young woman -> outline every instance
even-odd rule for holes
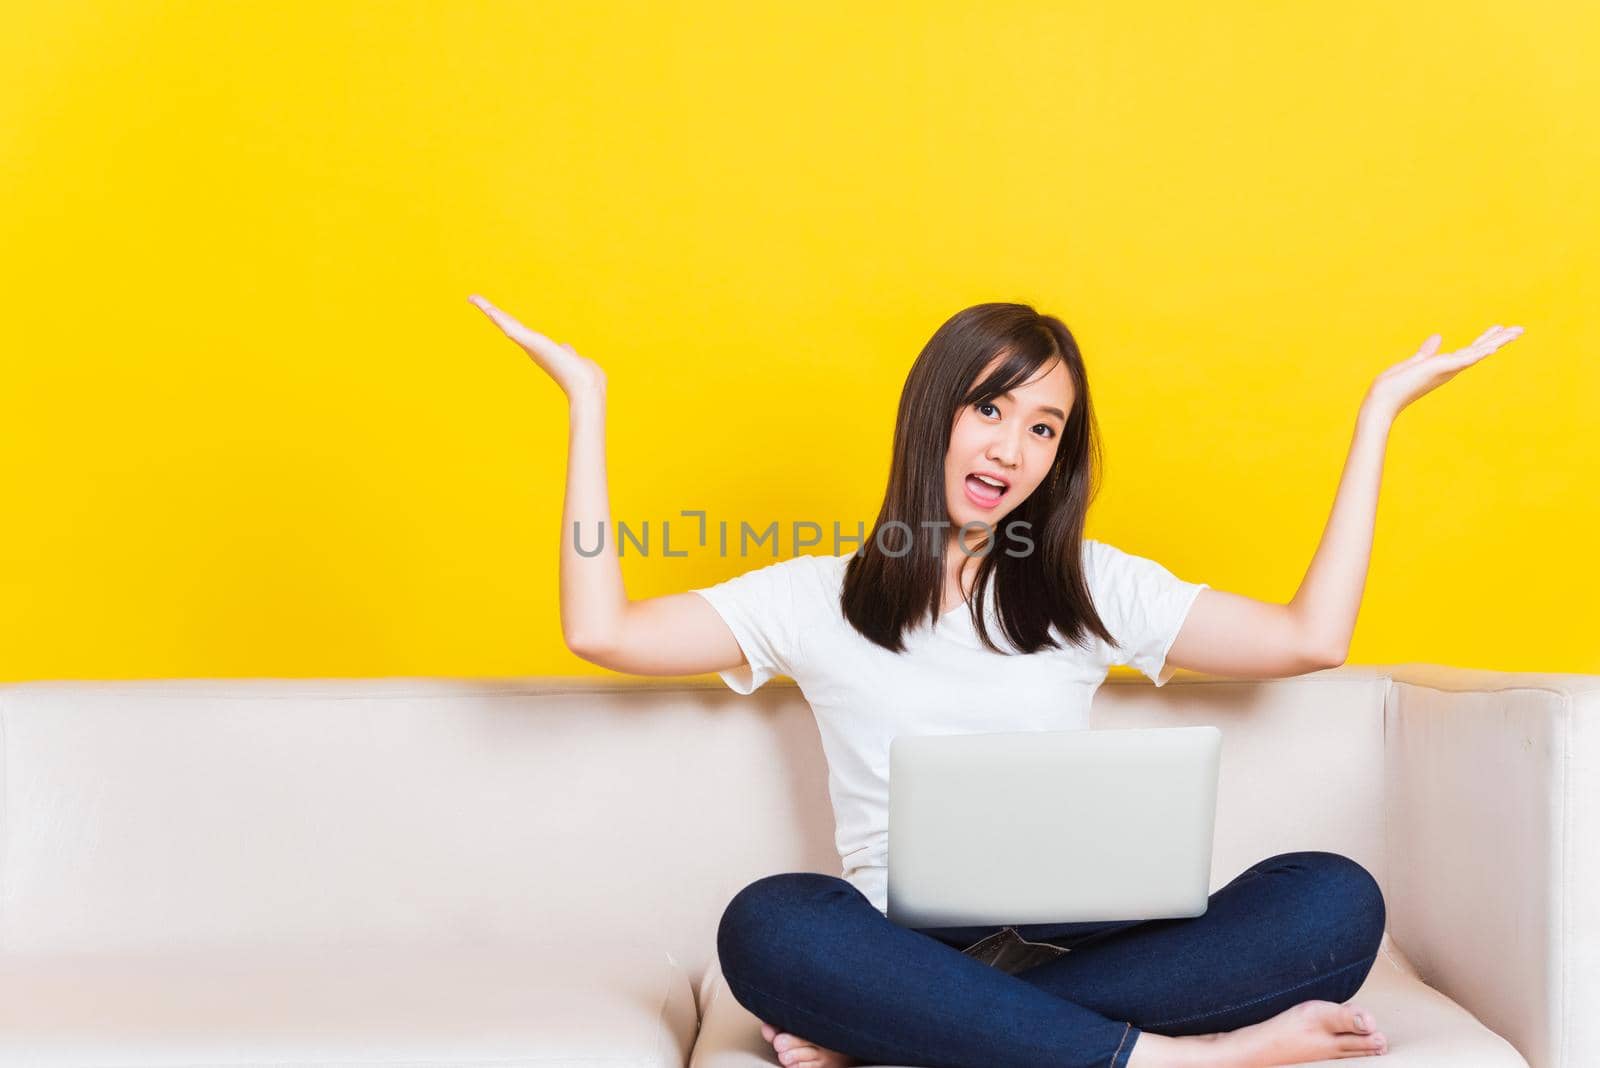
[[[1293,852],[1262,859],[1210,896],[1206,913],[1186,920],[1018,925],[1019,936],[1071,950],[1010,975],[961,952],[1002,927],[906,929],[887,920],[885,883],[889,743],[898,732],[961,733],[1086,727],[1090,700],[1112,664],[1132,664],[1161,686],[1176,667],[1247,678],[1284,677],[1343,663],[1364,584],[1387,430],[1403,407],[1522,332],[1495,326],[1460,353],[1438,354],[1438,334],[1369,389],[1329,526],[1301,589],[1289,605],[1262,602],[1180,579],[1158,563],[1082,537],[1099,457],[1095,423],[1082,356],[1064,324],[1023,304],[987,303],[961,311],[938,328],[911,368],[900,399],[888,488],[874,528],[849,555],[796,556],[703,589],[631,602],[624,589],[612,536],[594,553],[595,531],[611,529],[604,457],[605,377],[599,366],[476,297],[470,299],[553,378],[569,399],[570,433],[560,572],[562,634],[579,657],[617,671],[654,676],[714,672],[746,695],[779,672],[794,677],[816,715],[825,751],[844,877],[789,872],[760,878],[737,893],[721,917],[716,949],[730,993],[763,1022],[763,1033],[789,1068],[836,1068],[861,1061],[940,1068],[1157,1068],[1170,1065],[1265,1066],[1384,1053],[1387,1044],[1370,1012],[1343,1003],[1362,985],[1378,953],[1386,915],[1377,882],[1357,862],[1330,852]]]

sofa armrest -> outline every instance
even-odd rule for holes
[[[1600,1024],[1591,1009],[1600,1003],[1600,688],[1598,675],[1508,673],[1410,664],[1392,666],[1385,708],[1385,848],[1392,899],[1388,903],[1389,933],[1423,978],[1514,1044],[1534,1068],[1573,1068],[1600,1063]]]

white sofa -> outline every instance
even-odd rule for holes
[[[838,872],[820,743],[802,694],[784,679],[742,698],[715,682],[392,679],[50,682],[0,685],[0,1067],[245,1066],[599,1066],[738,1068],[777,1063],[752,1017],[728,995],[713,960],[715,926],[728,899],[751,880],[776,871]],[[1159,690],[1140,677],[1109,679],[1094,700],[1095,726],[1215,723],[1225,733],[1213,886],[1264,855],[1302,849],[1339,850],[1368,866],[1385,890],[1390,924],[1384,952],[1357,1000],[1372,1007],[1390,1040],[1389,1066],[1584,1068],[1600,1064],[1600,676],[1492,673],[1402,664],[1341,668],[1282,681],[1242,682],[1183,674]]]

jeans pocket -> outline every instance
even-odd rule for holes
[[[971,956],[986,964],[991,963],[995,955],[1009,940],[1015,933],[1012,928],[1002,928],[1001,930],[985,937],[961,950],[963,954]]]
[[[1048,943],[1027,941],[1020,936],[1014,927],[1006,927],[961,951],[987,965],[1008,974],[1019,972],[1056,958],[1070,950]]]

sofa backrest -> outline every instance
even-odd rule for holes
[[[839,873],[820,739],[802,694],[785,679],[743,698],[715,682],[386,679],[54,682],[0,685],[0,948],[10,951],[104,951],[248,944],[401,943],[571,936],[658,946],[700,981],[724,904],[746,883],[777,870]],[[1213,889],[1265,855],[1303,849],[1343,851],[1385,881],[1382,830],[1384,672],[1349,666],[1284,680],[1245,682],[1179,675],[1159,690],[1139,676],[1109,679],[1094,697],[1095,727],[1216,724],[1224,736]]]

